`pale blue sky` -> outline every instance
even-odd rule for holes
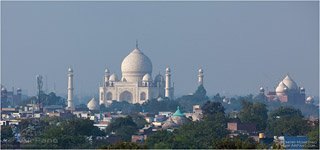
[[[205,72],[205,86],[210,96],[216,93],[229,94],[256,94],[261,85],[267,87],[271,91],[288,72],[299,85],[305,87],[308,95],[317,95],[319,90],[319,64],[319,37],[319,11],[318,2],[2,2],[2,42],[1,69],[2,83],[9,88],[13,86],[20,87],[31,95],[35,92],[35,76],[39,74],[46,75],[48,79],[48,89],[52,91],[54,80],[57,93],[66,93],[67,83],[67,69],[69,65],[73,66],[75,74],[75,93],[92,95],[98,93],[98,85],[102,80],[104,70],[106,66],[120,77],[120,67],[122,60],[135,46],[135,39],[139,40],[139,47],[153,61],[153,78],[159,71],[163,73],[168,64],[172,69],[176,95],[188,94],[194,91],[197,85],[197,68],[202,67]]]

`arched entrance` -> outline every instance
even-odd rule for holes
[[[146,100],[146,93],[144,92],[143,91],[140,95],[140,100]]]
[[[133,98],[132,93],[128,91],[125,91],[120,94],[120,99],[118,100],[122,101],[126,101],[130,103],[131,103]]]
[[[112,100],[112,93],[110,92],[109,91],[106,95],[106,99],[108,100]]]

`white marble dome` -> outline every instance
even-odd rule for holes
[[[298,90],[299,89],[295,81],[288,75],[283,79],[283,81],[282,82],[286,85],[289,90]]]
[[[276,90],[276,94],[279,96],[283,96],[281,95],[285,94],[287,87],[282,81],[281,81],[277,87]]]
[[[99,110],[99,103],[93,98],[88,102],[87,106],[89,110]]]
[[[127,56],[126,56],[122,62],[121,66],[122,76],[129,82],[134,82],[141,81],[143,75],[147,74],[152,74],[152,63],[150,59],[145,55],[137,48],[136,48]]]
[[[109,69],[107,67],[105,70],[105,73],[110,73]]]
[[[151,82],[152,80],[152,78],[150,74],[145,74],[143,77],[142,81],[147,82]]]
[[[3,87],[2,86],[1,91],[6,91],[6,89],[7,88]]]
[[[305,100],[310,102],[314,100],[312,96],[308,96],[310,97],[306,97],[308,98]]]
[[[116,75],[117,74],[113,74],[109,77],[109,81],[117,81],[118,79]]]

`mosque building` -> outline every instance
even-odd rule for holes
[[[168,118],[162,126],[162,129],[168,129],[172,128],[170,129],[176,128],[191,121],[187,118],[186,117],[181,111],[178,105],[176,112],[173,115]]]
[[[286,75],[286,76],[278,85],[275,89],[275,91],[271,91],[266,94],[266,96],[269,101],[273,101],[288,102],[298,104],[304,103],[306,99],[305,89],[302,87],[298,87],[297,83],[288,75]],[[260,88],[260,93],[263,94],[265,92],[263,87]]]
[[[130,103],[143,103],[149,99],[162,97],[162,98],[166,97],[170,99],[174,98],[174,88],[171,82],[171,71],[169,67],[166,68],[165,73],[165,77],[159,73],[154,79],[152,76],[152,72],[153,68],[151,60],[138,48],[138,44],[136,44],[136,48],[132,50],[130,54],[123,59],[121,66],[122,77],[119,79],[115,73],[110,74],[109,69],[105,69],[104,81],[103,86],[99,87],[99,105],[103,104],[108,105],[112,103],[112,100],[122,101],[126,101]]]

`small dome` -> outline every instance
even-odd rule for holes
[[[263,87],[260,87],[259,90],[260,92],[264,92],[265,91]]]
[[[163,101],[164,99],[162,97],[158,97],[157,100],[159,101]]]
[[[105,73],[110,73],[109,69],[107,67],[105,70]]]
[[[166,72],[170,72],[171,71],[169,67],[167,67],[166,70]]]
[[[2,86],[1,91],[6,91],[6,89],[7,88],[3,87]]]
[[[121,80],[123,82],[127,82],[126,78],[122,77]]]
[[[199,73],[203,73],[203,69],[201,67],[198,71]]]
[[[314,100],[312,96],[308,96],[310,97],[307,97],[306,101],[310,102]]]
[[[293,79],[288,75],[283,79],[283,81],[282,82],[286,85],[289,90],[298,90],[299,89],[297,85]]]
[[[93,98],[88,102],[87,106],[89,110],[99,110],[99,103]]]
[[[17,88],[17,91],[21,91],[21,88]]]
[[[116,75],[117,74],[113,74],[109,77],[109,81],[117,81],[118,79]]]
[[[152,80],[151,75],[149,74],[145,74],[143,77],[142,81],[147,82],[151,82]]]
[[[301,91],[305,91],[305,88],[301,87],[300,90]]]
[[[73,72],[73,70],[70,66],[68,69],[68,72]]]
[[[172,116],[184,116],[184,114],[180,111],[179,106],[177,106],[177,110],[176,111]]]

